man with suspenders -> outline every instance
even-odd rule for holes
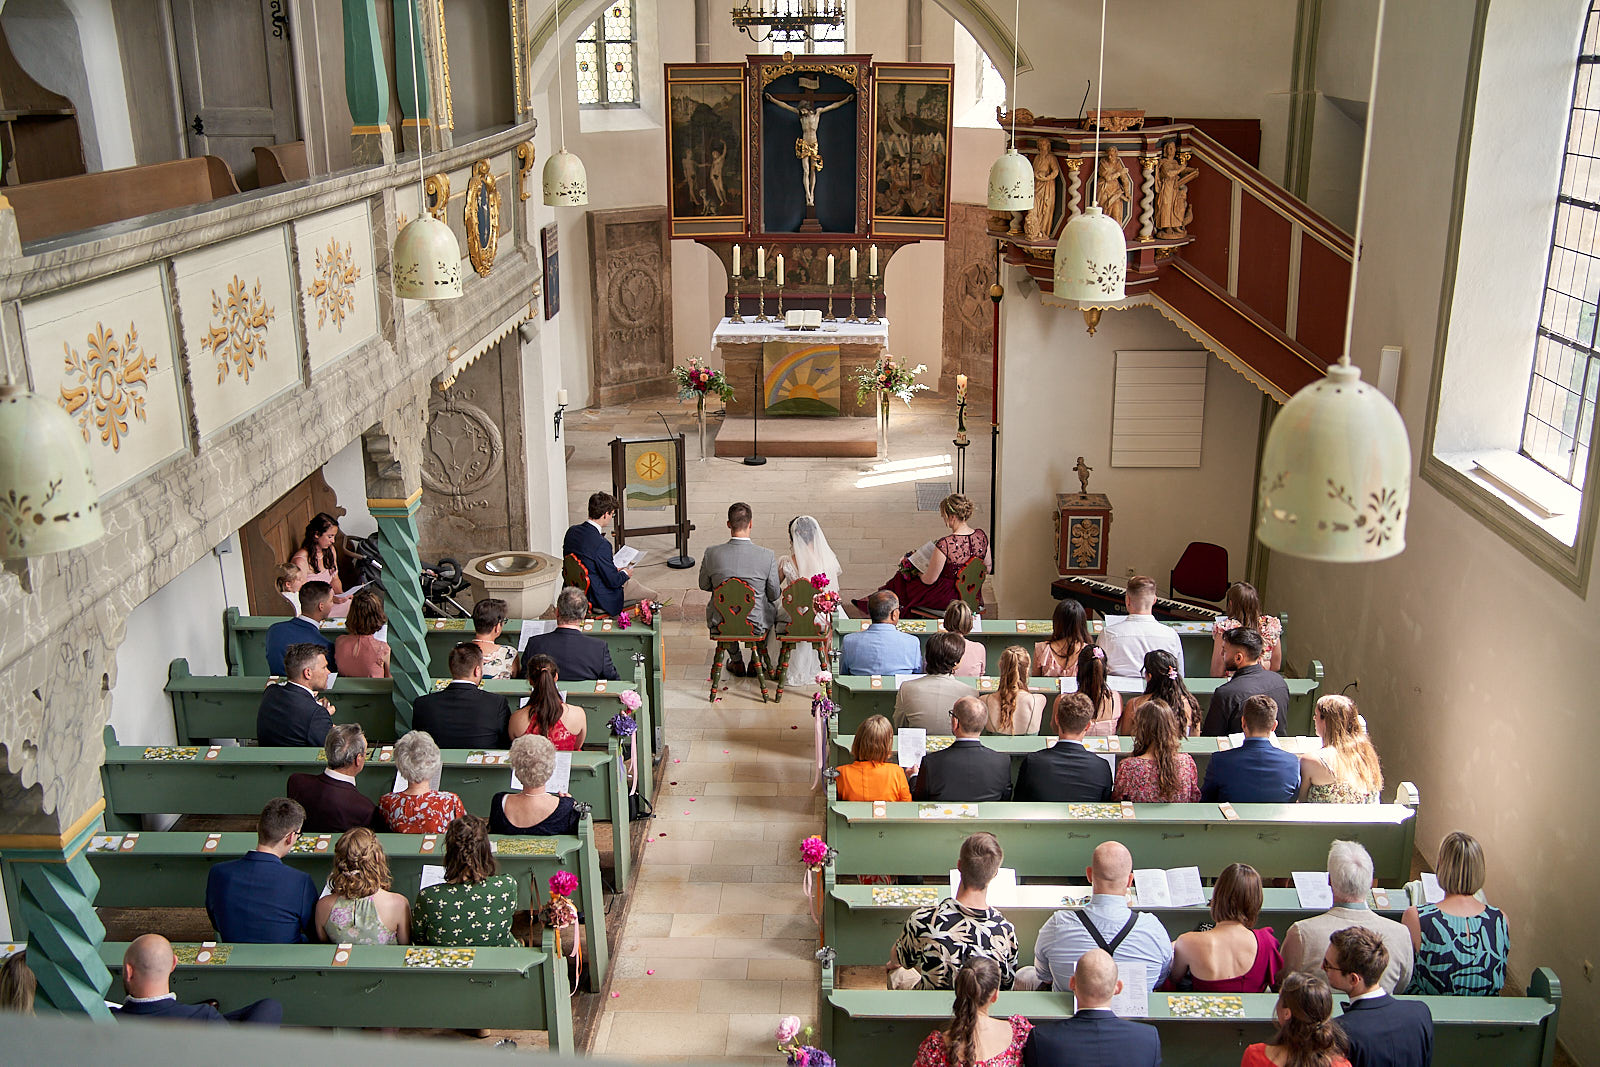
[[[1087,874],[1092,884],[1092,896],[1085,908],[1059,910],[1046,922],[1036,941],[1034,965],[1017,971],[1015,989],[1066,988],[1080,958],[1095,947],[1111,954],[1125,983],[1142,980],[1147,993],[1155,989],[1165,980],[1172,964],[1173,950],[1170,937],[1154,913],[1131,911],[1126,897],[1133,880],[1133,863],[1130,851],[1122,844],[1110,840],[1095,848]]]

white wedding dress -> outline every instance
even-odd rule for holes
[[[779,559],[779,582],[785,586],[798,578],[824,574],[829,580],[828,590],[840,592],[840,565],[817,521],[812,516],[802,515],[790,522],[791,554]],[[798,643],[793,646],[784,679],[785,687],[809,688],[814,686],[816,674],[823,668],[815,646],[808,643]],[[845,617],[841,609],[836,614],[836,620]]]

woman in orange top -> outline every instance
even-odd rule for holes
[[[853,740],[851,751],[854,762],[838,768],[837,790],[839,799],[847,801],[911,801],[912,797],[904,770],[896,763],[890,762],[894,732],[889,720],[881,715],[872,715],[861,724]]]

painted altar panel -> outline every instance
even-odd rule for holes
[[[874,67],[872,195],[872,234],[939,238],[945,235],[949,209],[949,160],[953,66],[948,64],[880,64]]]
[[[770,341],[763,345],[763,385],[764,411],[771,415],[817,415],[836,416],[841,414],[841,372],[840,349],[837,342],[810,343],[806,342]]]
[[[747,175],[744,133],[747,126],[744,65],[722,66],[667,64],[665,68],[668,113],[670,117],[667,140],[670,214],[673,237],[737,235],[746,231]]]
[[[188,422],[163,270],[151,265],[22,303],[21,310],[23,336],[33,389],[55,399],[78,421],[88,443],[97,487],[103,498],[184,449],[188,439]]]
[[[291,275],[286,229],[274,228],[208,247],[174,260],[176,289],[191,372],[190,379],[197,432],[204,437],[224,427],[277,394],[302,383],[302,369],[295,314],[295,284]]]
[[[299,294],[303,307],[307,348],[313,373],[349,352],[378,333],[374,261],[369,217],[366,205],[361,202],[295,222],[299,275]]]

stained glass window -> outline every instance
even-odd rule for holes
[[[590,108],[639,107],[637,76],[637,43],[632,0],[614,0],[604,10],[600,17],[580,34],[575,57],[579,106]]]

